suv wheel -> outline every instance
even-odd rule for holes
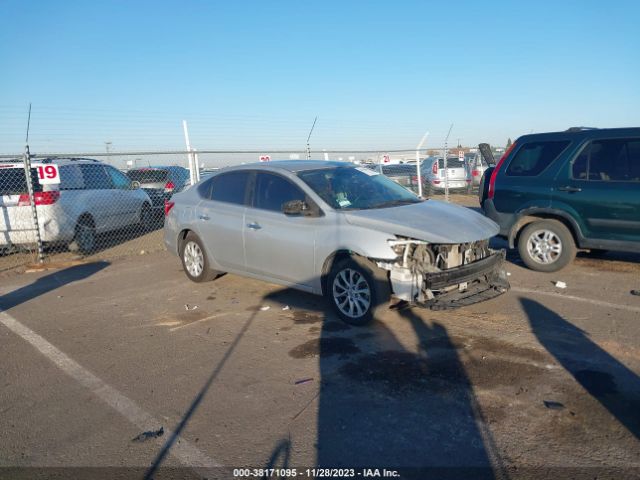
[[[91,218],[83,217],[78,222],[75,228],[74,240],[69,245],[69,249],[72,251],[78,251],[84,255],[90,255],[96,248],[96,234],[94,222]]]
[[[346,323],[357,326],[365,325],[373,320],[376,313],[383,309],[390,297],[389,282],[384,272],[366,260],[355,258],[348,258],[337,263],[332,269],[327,280],[327,286],[325,294],[341,319]]]
[[[576,254],[576,246],[572,234],[565,225],[556,220],[541,220],[528,224],[520,233],[518,241],[518,250],[521,258],[526,265],[533,270],[545,272],[554,272],[563,268],[572,261]]]
[[[219,273],[210,269],[209,262],[202,244],[199,238],[193,232],[189,232],[184,240],[181,244],[180,251],[180,256],[185,273],[190,280],[199,283],[213,280]]]

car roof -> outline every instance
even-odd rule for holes
[[[345,167],[349,168],[358,166],[350,162],[329,161],[321,160],[282,160],[278,161],[259,162],[234,166],[225,168],[224,171],[234,170],[255,169],[263,169],[269,171],[273,171],[284,170],[292,173],[296,173],[301,171]]]
[[[30,163],[44,163],[67,164],[74,164],[78,163],[87,164],[97,164],[108,165],[95,159],[77,157],[48,157],[46,158],[32,158]],[[17,158],[13,159],[0,159],[0,163],[23,163],[24,159],[22,158]]]
[[[609,128],[573,127],[564,131],[548,132],[527,134],[518,138],[518,141],[530,141],[548,139],[548,140],[557,139],[577,140],[595,138],[623,137],[624,136],[640,136],[640,127]]]
[[[141,171],[162,170],[177,169],[186,170],[186,168],[181,166],[175,165],[150,165],[152,166],[137,167],[131,168],[127,170],[127,172],[132,171]]]

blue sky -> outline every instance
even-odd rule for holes
[[[607,127],[640,125],[640,3],[635,1],[441,2],[419,1],[152,1],[0,0],[0,153],[12,153],[23,149],[27,105],[33,103],[31,145],[36,151],[104,151],[104,141],[111,141],[115,150],[183,149],[181,120],[188,120],[193,144],[201,149],[303,148],[314,116],[320,117],[311,143],[314,149],[385,149],[414,147],[426,130],[430,131],[429,144],[441,146],[450,124],[454,124],[450,142],[472,145],[485,140],[497,145],[530,132],[556,130],[578,125]]]

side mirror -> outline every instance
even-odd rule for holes
[[[139,189],[141,185],[139,181],[132,181],[131,184],[130,188],[133,190]]]
[[[306,215],[310,213],[310,209],[308,204],[304,201],[300,200],[290,200],[292,201],[285,202],[282,206],[282,210],[285,215]]]

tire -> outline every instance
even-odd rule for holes
[[[341,260],[335,264],[328,275],[325,291],[325,295],[338,315],[345,323],[356,326],[363,326],[371,322],[388,304],[390,296],[390,287],[386,272],[378,268],[369,261],[357,257]]]
[[[518,240],[518,249],[521,259],[530,269],[543,272],[555,272],[560,270],[570,263],[575,257],[577,249],[572,234],[564,224],[556,220],[540,220],[526,225],[519,235]]]
[[[149,232],[153,229],[154,225],[154,221],[153,212],[149,204],[148,203],[144,203],[141,209],[139,222],[140,228],[144,232]]]
[[[84,255],[88,255],[94,252],[97,247],[97,237],[95,229],[95,225],[93,219],[85,216],[80,218],[75,228],[74,240],[69,245],[69,250],[74,251],[78,251]]]
[[[218,274],[218,272],[210,269],[209,262],[201,241],[194,232],[189,232],[186,237],[181,243],[180,248],[180,256],[183,268],[186,275],[193,282],[199,283],[213,280]]]

